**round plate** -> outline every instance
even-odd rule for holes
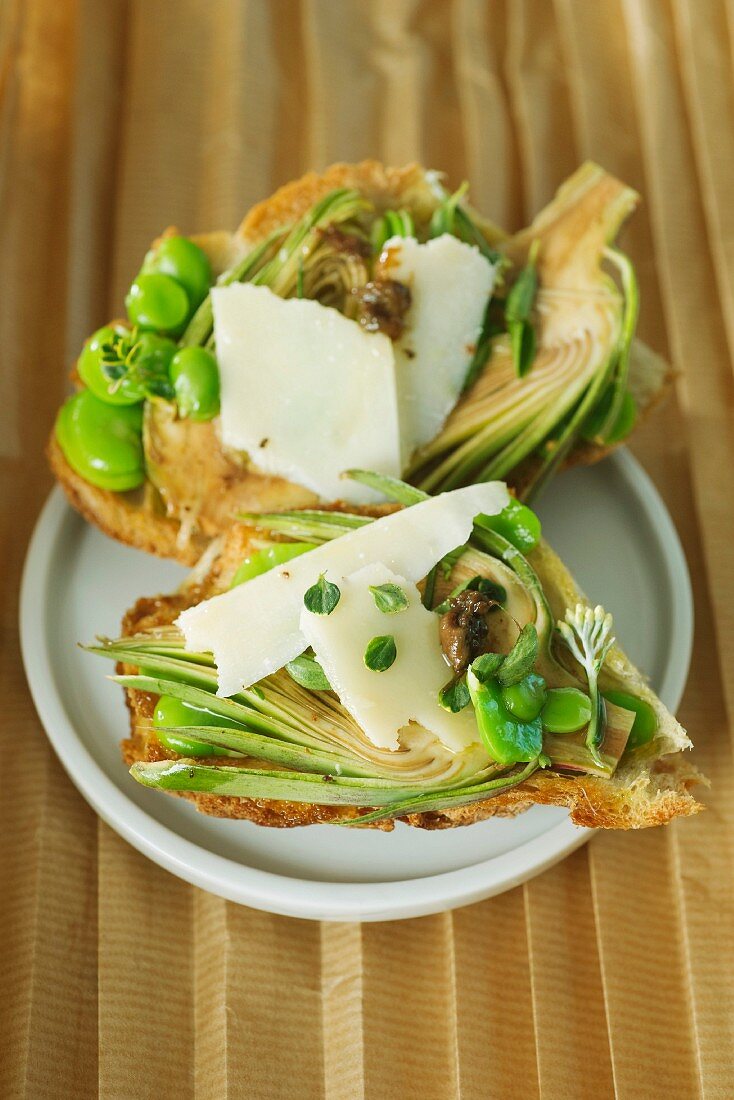
[[[56,488],[42,511],[28,552],[21,595],[21,631],[24,662],[35,704],[53,747],[81,793],[105,821],[138,850],[181,878],[237,902],[285,915],[326,920],[377,920],[413,917],[467,904],[513,887],[552,865],[592,835],[572,825],[564,809],[536,807],[516,818],[490,820],[459,829],[427,832],[398,823],[393,833],[325,826],[280,830],[200,815],[189,803],[141,787],[131,780],[120,758],[119,743],[129,728],[121,690],[106,678],[111,666],[76,646],[101,634],[117,636],[122,613],[140,596],[172,591],[184,576],[184,569],[112,542],[74,513]],[[594,468],[569,471],[553,483],[540,507],[545,533],[587,593],[614,613],[617,636],[670,708],[678,705],[687,673],[692,637],[692,599],[685,559],[672,521],[648,477],[630,455],[621,451]]]

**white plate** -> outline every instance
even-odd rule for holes
[[[181,878],[236,902],[286,915],[327,920],[377,920],[413,917],[467,904],[513,887],[550,866],[585,841],[591,832],[573,827],[564,810],[536,807],[516,819],[487,821],[461,829],[427,833],[399,823],[392,833],[324,826],[279,830],[201,816],[190,804],[141,787],[130,779],[120,759],[118,743],[128,730],[121,690],[104,678],[110,664],[77,648],[76,641],[91,641],[96,634],[117,635],[121,616],[138,596],[170,591],[184,575],[183,569],[112,542],[73,513],[57,488],[42,511],[28,552],[21,595],[21,627],[24,662],[35,704],[53,747],[81,793],[107,823],[141,852]],[[678,705],[687,674],[692,638],[692,599],[685,559],[670,517],[646,474],[630,455],[622,452],[593,468],[569,472],[555,481],[540,507],[545,533],[588,594],[614,612],[617,636],[670,708]]]

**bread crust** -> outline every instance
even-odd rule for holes
[[[73,508],[110,538],[159,557],[175,559],[186,565],[195,565],[206,548],[209,540],[203,535],[195,532],[185,542],[181,538],[181,524],[164,514],[155,514],[153,503],[147,502],[145,491],[113,492],[96,487],[77,474],[69,464],[52,433],[45,451],[51,470]]]
[[[303,176],[280,187],[268,198],[255,205],[245,217],[236,232],[236,237],[248,246],[264,239],[279,226],[295,221],[320,199],[334,189],[343,188],[359,190],[380,210],[405,202],[417,202],[428,217],[436,204],[436,194],[427,183],[425,170],[416,162],[400,168],[387,167],[375,160],[365,160],[355,164],[339,162],[331,165],[322,173],[310,171]]]
[[[258,511],[308,506],[316,499],[308,490],[277,478],[267,477],[253,467],[228,461],[223,452],[218,456],[227,467],[226,478],[220,479],[227,490],[226,500],[214,501],[217,489],[203,498],[207,503],[195,522],[185,504],[185,494],[170,493],[166,505],[150,483],[145,492],[117,493],[87,484],[67,463],[52,433],[47,449],[51,469],[73,507],[110,537],[155,555],[193,565],[210,539],[225,532],[236,510]],[[297,220],[319,199],[335,188],[357,188],[379,209],[407,205],[428,219],[438,200],[435,186],[418,163],[391,169],[372,159],[355,164],[336,163],[320,174],[312,171],[285,185],[250,210],[234,234],[220,231],[196,236],[195,241],[207,252],[216,273],[222,270],[281,225]],[[662,361],[648,352],[647,383],[643,385],[637,405],[644,416],[668,385],[669,373]],[[187,454],[190,445],[204,452],[209,445],[213,424],[188,423],[186,436],[178,441]],[[586,444],[574,450],[566,465],[587,464],[600,460],[611,448]],[[521,487],[531,468],[519,469],[513,483]]]
[[[611,780],[590,776],[574,777],[538,772],[518,786],[482,802],[441,812],[412,814],[400,819],[419,829],[439,829],[465,825],[495,816],[513,816],[536,804],[566,807],[574,824],[595,828],[631,829],[666,824],[676,817],[693,815],[703,808],[691,793],[691,787],[704,780],[680,749],[691,745],[683,731],[646,684],[643,677],[620,650],[614,649],[609,658],[613,669],[631,691],[644,697],[656,710],[667,754],[654,760],[636,760],[621,766]],[[123,618],[122,633],[127,635],[172,624],[182,610],[228,588],[236,568],[246,554],[254,531],[243,525],[233,525],[203,576],[198,575],[175,595],[140,598]],[[302,803],[250,799],[189,792],[165,792],[192,801],[199,811],[215,816],[247,820],[270,827],[291,827],[356,819],[361,811],[354,807],[316,806]],[[127,689],[126,696],[130,714],[130,737],[122,743],[122,755],[128,766],[138,762],[178,758],[162,747],[151,731],[156,695]],[[545,543],[534,552],[533,565],[541,578],[554,615],[561,616],[564,607],[573,605],[582,596],[566,569]],[[392,820],[377,822],[374,828],[393,829]],[[199,762],[222,763],[215,756]]]

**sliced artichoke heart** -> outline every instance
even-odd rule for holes
[[[484,370],[454,410],[441,433],[415,456],[408,473],[425,490],[444,490],[478,478],[506,476],[535,451],[591,387],[608,376],[618,356],[622,337],[625,299],[610,276],[602,268],[606,248],[636,204],[637,194],[593,164],[585,165],[571,177],[530,226],[504,242],[502,249],[516,272],[526,263],[531,246],[537,241],[537,270],[540,284],[534,310],[537,350],[530,372],[520,379],[516,374],[510,341],[506,335],[494,338]]]

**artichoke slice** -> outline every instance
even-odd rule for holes
[[[239,749],[246,757],[291,767],[298,756],[297,767],[306,772],[327,770],[338,775],[390,780],[419,785],[455,784],[486,777],[494,766],[478,742],[458,754],[445,749],[431,732],[414,722],[402,731],[400,751],[375,747],[331,692],[311,692],[301,687],[282,669],[256,686],[225,700],[216,696],[216,671],[209,655],[193,655],[184,650],[184,639],[174,627],[89,646],[89,651],[146,672],[113,677],[124,688],[174,696],[195,706],[201,706],[243,726],[243,732],[212,727],[197,729],[197,737],[219,745],[225,733],[228,747]],[[264,755],[259,744],[268,739],[271,748]]]
[[[445,491],[470,482],[510,477],[524,496],[530,496],[575,445],[581,424],[617,373],[623,390],[637,311],[636,287],[630,262],[609,246],[638,201],[638,194],[593,163],[585,163],[563,186],[530,226],[498,245],[510,265],[510,278],[516,277],[527,261],[532,244],[536,242],[539,289],[535,305],[537,352],[531,371],[522,379],[516,375],[509,335],[495,336],[483,371],[449,417],[440,435],[414,457],[407,478],[429,492]],[[657,385],[661,381],[659,360],[647,353],[648,386],[654,374]],[[621,268],[620,288],[607,269],[612,265]]]
[[[173,406],[163,402],[147,402],[144,415],[143,438],[148,479],[159,495],[165,512],[181,522],[181,544],[185,545],[191,532],[199,530],[208,538],[214,538],[229,527],[235,513],[240,509],[285,508],[305,507],[317,501],[315,495],[303,487],[263,473],[253,468],[245,456],[222,446],[216,420],[200,422],[179,418]]]

